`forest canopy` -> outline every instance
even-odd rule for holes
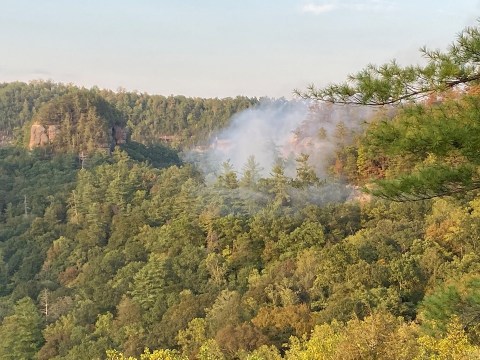
[[[232,113],[256,104],[257,99],[192,99],[78,88],[53,83],[7,84],[0,85],[0,123],[3,133],[22,139],[21,126],[29,127],[35,117],[64,120],[67,113],[78,119],[88,113],[82,106],[84,100],[98,110],[81,120],[87,125],[94,119],[111,126],[110,118],[131,129],[131,140],[109,153],[94,153],[85,163],[76,151],[49,152],[47,148],[28,149],[20,141],[0,147],[0,359],[131,359],[239,359],[243,360],[310,359],[480,359],[480,265],[479,92],[473,81],[463,88],[433,87],[442,92],[426,101],[382,110],[355,131],[339,123],[331,142],[332,154],[320,179],[305,153],[294,158],[295,173],[287,174],[282,156],[263,176],[253,155],[239,172],[226,162],[212,182],[194,165],[180,160],[177,150],[195,140],[206,139],[211,130],[224,127]],[[452,81],[476,75],[474,59],[453,48],[437,56],[442,66],[448,63],[445,53],[452,55],[452,71],[445,74],[434,71],[431,79]],[[383,95],[374,91],[367,102],[386,102],[405,93],[397,89],[394,75],[392,87]],[[467,28],[465,44],[477,44],[479,31]],[[310,118],[328,125],[328,113]],[[316,135],[322,142],[331,137],[325,128]],[[363,186],[378,196],[367,196],[358,191]],[[165,135],[177,137],[170,141],[158,141]],[[103,103],[109,111],[100,110]]]
[[[370,65],[356,74],[350,75],[345,83],[329,85],[322,90],[310,85],[305,92],[295,91],[302,98],[344,104],[386,106],[397,103],[403,105],[391,121],[387,118],[379,119],[369,126],[364,137],[360,140],[358,165],[368,172],[377,174],[377,181],[369,183],[366,190],[377,196],[399,201],[427,199],[477,189],[480,185],[479,168],[478,103],[480,72],[480,27],[468,27],[462,31],[446,51],[421,49],[427,62],[425,66],[416,65],[401,67],[394,61],[380,66]]]
[[[62,106],[59,102],[76,97],[81,97],[94,99],[89,103],[100,102],[98,109],[109,121],[119,122],[129,129],[132,140],[147,145],[160,142],[167,142],[176,147],[186,147],[206,141],[212,132],[227,125],[232,115],[258,103],[258,99],[243,97],[216,99],[189,98],[182,96],[170,96],[152,95],[135,92],[103,90],[97,88],[87,89],[81,88],[71,85],[59,84],[48,81],[33,81],[27,84],[19,82],[0,84],[0,141],[7,142],[28,143],[29,124],[35,117],[46,118],[47,122],[60,122],[56,114],[50,114],[48,109],[54,110]],[[76,101],[76,105],[81,106],[80,102]],[[69,106],[73,111],[76,106]],[[21,129],[27,125],[27,130]]]

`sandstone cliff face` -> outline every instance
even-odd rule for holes
[[[53,143],[55,139],[61,131],[59,125],[54,125],[50,124],[45,126],[38,123],[32,125],[30,132],[29,149],[31,150],[36,147],[41,147],[46,146]],[[111,143],[99,144],[98,147],[101,148],[112,148],[117,145],[125,144],[127,141],[127,130],[119,126],[115,125],[115,126],[111,128],[111,134],[107,137],[111,139]]]
[[[32,149],[39,146],[44,146],[48,144],[49,143],[49,139],[46,130],[46,128],[40,124],[33,124],[31,128],[30,135],[29,148]]]
[[[60,131],[60,126],[58,125],[48,125],[47,131],[47,135],[50,143],[54,141],[56,136],[57,136]]]
[[[46,127],[40,124],[36,123],[31,126],[29,146],[30,150],[37,147],[45,146],[53,142],[56,137],[60,131],[60,127],[57,125],[46,125]]]

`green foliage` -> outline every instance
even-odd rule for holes
[[[347,150],[349,135],[344,122],[336,127],[334,140],[338,149],[334,170],[335,176],[365,183],[369,190],[388,199],[360,196],[356,187],[347,202],[328,203],[316,193],[333,191],[334,187],[317,180],[307,155],[298,156],[296,177],[287,176],[281,158],[264,178],[254,158],[249,159],[240,178],[227,162],[216,183],[208,185],[200,172],[191,165],[181,163],[174,151],[156,143],[158,139],[181,146],[197,140],[225,123],[232,113],[255,102],[246,98],[203,100],[109,91],[81,90],[69,86],[47,91],[33,110],[28,100],[11,111],[24,114],[0,125],[10,129],[33,118],[63,122],[66,148],[78,151],[71,141],[74,125],[84,144],[93,147],[108,138],[109,126],[126,122],[137,142],[128,142],[108,156],[93,156],[82,166],[74,156],[39,150],[29,152],[13,147],[0,150],[0,358],[23,359],[235,359],[248,360],[311,359],[423,359],[477,358],[480,344],[479,314],[480,202],[476,188],[479,162],[478,122],[480,105],[475,89],[446,96],[442,101],[404,108],[393,115],[383,112]],[[386,80],[362,78],[380,89],[369,93],[370,101],[389,101],[400,85],[397,81],[403,70],[392,65],[383,69],[394,83],[385,85]],[[0,86],[0,104],[23,100],[48,84]],[[107,127],[97,135],[91,133],[94,124]],[[454,192],[456,196],[430,200],[426,198]],[[422,199],[415,202],[393,202],[388,200]],[[11,89],[23,89],[14,97]]]
[[[472,359],[480,356],[480,348],[471,344],[468,339],[462,326],[457,318],[452,318],[448,325],[446,337],[438,338],[426,335],[418,339],[420,346],[419,354],[414,359]]]
[[[36,110],[43,104],[58,96],[65,95],[68,91],[68,87],[61,84],[56,84],[49,81],[33,81],[28,84],[19,82],[9,83],[4,83],[0,84],[0,134],[11,140],[16,136],[23,136],[23,134],[19,133],[19,129],[25,124],[30,121]]]
[[[227,189],[234,189],[238,187],[239,185],[236,173],[233,169],[233,167],[230,162],[227,161],[222,164],[222,172],[218,177],[218,186],[223,187]]]
[[[0,358],[5,359],[34,359],[36,354],[43,342],[43,338],[41,332],[42,320],[36,307],[31,298],[23,298],[16,303],[13,310],[13,314],[4,318],[0,328],[0,337],[2,340],[0,344]]]
[[[427,65],[401,67],[394,61],[381,66],[370,65],[356,74],[350,76],[347,82],[318,89],[311,85],[306,92],[296,92],[302,97],[311,99],[344,104],[383,105],[416,101],[426,96],[431,97],[419,105],[413,105],[401,110],[394,120],[377,122],[370,126],[357,152],[357,166],[362,172],[360,178],[369,178],[373,175],[382,179],[367,187],[368,191],[378,196],[399,201],[427,199],[477,189],[480,185],[478,177],[479,155],[478,119],[479,99],[476,87],[480,78],[477,50],[480,46],[480,27],[468,27],[461,32],[457,39],[445,52],[423,48],[422,52],[427,60]],[[352,178],[350,168],[347,176]],[[459,99],[459,94],[465,95]]]
[[[69,186],[57,190],[55,177],[51,177],[53,193],[44,185],[49,200],[44,207],[36,206],[35,217],[22,215],[21,198],[18,209],[6,206],[1,225],[2,232],[0,277],[4,299],[0,303],[5,325],[15,312],[12,303],[26,295],[36,299],[46,315],[34,328],[44,333],[34,349],[39,359],[102,358],[108,349],[110,358],[166,358],[245,359],[314,358],[319,350],[328,358],[389,358],[410,359],[433,351],[433,342],[448,336],[448,325],[455,315],[465,327],[466,342],[459,341],[469,354],[478,348],[478,327],[474,325],[478,302],[473,274],[477,269],[478,198],[436,200],[432,203],[395,203],[380,201],[340,203],[319,206],[308,201],[292,203],[290,194],[323,185],[312,185],[306,157],[301,158],[300,174],[294,181],[286,176],[278,163],[270,178],[260,178],[247,185],[240,181],[206,185],[198,172],[188,165],[159,169],[132,159],[125,150],[116,149],[110,158],[84,169],[73,163],[62,163],[59,158],[44,160],[46,169],[64,166],[64,173],[58,171],[58,181],[68,173],[72,180]],[[6,152],[5,166],[17,166],[28,159],[23,154]],[[240,196],[246,188],[257,191],[259,200],[252,205],[252,198]],[[443,296],[451,280],[457,279],[454,296]],[[404,348],[397,345],[397,337],[409,345]],[[7,188],[4,193],[12,200],[16,197]],[[412,323],[413,318],[422,321],[421,327]],[[144,352],[145,347],[158,351]]]
[[[363,154],[360,167],[366,169],[381,165],[384,179],[376,181],[369,189],[373,194],[386,198],[398,200],[423,199],[462,192],[478,188],[479,182],[477,171],[480,159],[478,151],[479,141],[478,135],[479,97],[474,95],[466,95],[459,99],[450,99],[438,105],[409,107],[399,112],[392,121],[383,121],[372,125],[361,143],[359,152]]]
[[[347,82],[340,84],[334,84],[318,90],[313,84],[304,92],[296,91],[298,95],[304,98],[345,104],[384,105],[403,101],[416,99],[463,84],[477,83],[480,78],[478,52],[480,48],[480,27],[468,27],[462,31],[455,42],[444,52],[437,50],[430,50],[425,47],[420,49],[427,63],[423,66],[410,66],[402,67],[395,61],[379,66],[369,65],[361,71],[348,77]]]
[[[181,355],[177,352],[173,350],[156,350],[152,352],[148,349],[145,349],[144,353],[138,358],[130,356],[126,356],[118,351],[112,350],[108,350],[106,353],[107,357],[105,358],[108,360],[168,360],[186,360],[189,359]]]
[[[291,182],[294,187],[303,189],[309,186],[312,186],[319,183],[319,180],[316,174],[314,169],[308,164],[309,155],[305,154],[301,154],[296,160],[297,164],[296,174],[296,178]]]
[[[168,96],[152,95],[121,91],[115,92],[94,88],[87,90],[70,85],[58,84],[47,81],[33,81],[27,84],[19,82],[0,84],[0,144],[15,142],[19,144],[28,143],[31,128],[23,127],[36,118],[40,123],[61,124],[64,131],[62,138],[63,146],[76,149],[79,143],[74,143],[75,139],[67,135],[76,130],[83,138],[85,146],[96,145],[107,139],[111,129],[104,128],[104,119],[109,124],[115,123],[128,126],[133,141],[154,146],[159,142],[166,142],[174,147],[191,146],[206,140],[212,132],[226,125],[233,114],[258,103],[256,98],[241,97],[220,99],[187,98],[183,96]],[[93,128],[98,126],[97,131],[89,133]]]
[[[255,161],[255,157],[252,155],[247,159],[247,163],[244,166],[242,173],[243,175],[239,183],[240,186],[252,189],[255,189],[258,181],[260,178],[261,166]]]
[[[259,100],[239,96],[235,98],[215,99],[187,98],[183,96],[172,96],[166,97],[158,95],[151,95],[138,93],[102,91],[101,95],[125,115],[128,127],[132,130],[131,136],[133,140],[147,144],[154,144],[160,141],[165,141],[176,147],[192,146],[206,140],[214,131],[227,125],[232,115],[257,103]]]
[[[479,318],[480,310],[480,280],[478,276],[468,274],[457,280],[451,280],[431,294],[426,297],[422,304],[420,316],[425,320],[425,327],[433,332],[446,333],[448,325],[453,319],[461,325],[465,333],[478,341],[480,334]]]
[[[90,153],[97,149],[109,149],[114,143],[112,128],[117,125],[121,126],[125,125],[125,121],[122,116],[122,114],[100,96],[91,91],[77,91],[55,98],[39,108],[32,120],[34,124],[40,124],[44,126],[54,125],[58,127],[58,132],[53,140],[50,139],[53,149],[59,152],[74,152],[79,153],[83,151]]]
[[[179,158],[178,153],[170,148],[164,145],[158,144],[144,145],[140,143],[130,141],[125,144],[120,146],[122,150],[126,151],[129,157],[133,160],[140,162],[146,162],[157,168],[163,168],[168,167],[172,165],[180,165],[181,161]]]

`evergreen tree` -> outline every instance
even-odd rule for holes
[[[16,303],[13,310],[13,314],[4,318],[0,328],[0,358],[5,360],[34,359],[36,353],[40,348],[43,342],[43,339],[41,331],[43,323],[41,316],[34,303],[30,298],[23,298]]]
[[[380,66],[370,65],[356,74],[351,75],[345,83],[330,85],[320,90],[311,84],[305,92],[296,90],[297,94],[304,98],[344,104],[383,105],[414,100],[439,92],[454,88],[460,85],[476,83],[480,80],[480,61],[478,54],[480,47],[480,27],[468,27],[460,33],[455,42],[451,44],[446,52],[435,50],[430,50],[424,47],[420,50],[427,61],[425,66],[414,65],[403,67],[399,65],[394,61]]]
[[[239,185],[242,187],[253,189],[256,187],[257,183],[260,178],[260,173],[263,169],[261,168],[259,163],[256,162],[254,155],[248,156],[247,162],[244,166],[242,170],[243,170],[243,174],[240,180]]]
[[[296,178],[292,182],[293,186],[300,189],[318,184],[319,180],[316,174],[314,169],[308,164],[309,155],[301,153],[296,159],[297,164],[296,173]]]

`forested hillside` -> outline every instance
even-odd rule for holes
[[[41,81],[33,81],[29,83],[6,83],[0,84],[0,142],[9,143],[15,141],[19,143],[29,142],[28,136],[22,127],[29,124],[43,107],[65,95],[72,97],[88,93],[90,97],[94,97],[111,107],[110,113],[115,112],[122,118],[131,135],[132,140],[140,143],[147,144],[166,142],[176,147],[190,146],[206,141],[212,132],[227,125],[232,115],[253,105],[259,101],[255,98],[242,97],[218,99],[187,98],[183,96],[168,96],[152,95],[122,90],[116,92],[94,88],[88,90],[74,86]]]
[[[442,58],[446,61],[431,65],[429,74],[445,74],[439,67],[449,65],[450,77],[432,77],[431,85],[409,94],[390,84],[377,72],[369,87],[325,89],[326,100],[386,105],[400,101],[398,106],[367,120],[348,141],[335,142],[334,156],[324,166],[328,176],[319,178],[308,155],[297,154],[295,175],[287,176],[283,157],[264,176],[253,155],[238,173],[226,162],[214,182],[208,182],[198,168],[179,159],[174,150],[156,144],[161,133],[180,137],[182,146],[228,123],[228,115],[257,102],[243,97],[229,100],[203,100],[90,90],[113,107],[116,119],[123,119],[136,141],[116,146],[111,155],[90,149],[88,162],[80,162],[77,148],[61,152],[10,145],[0,149],[0,359],[240,359],[244,360],[313,359],[480,359],[480,248],[479,137],[480,99],[476,75],[480,64],[465,53],[455,58],[466,43],[469,49],[480,49],[479,29],[468,29]],[[27,99],[28,117],[1,123],[6,134],[53,109],[72,95],[68,86],[49,84],[47,107],[40,111],[40,100]],[[10,84],[3,86],[4,95],[17,88],[25,92],[48,88],[46,84]],[[183,106],[193,105],[174,121],[170,111],[162,112],[160,104],[168,105],[170,100],[179,115]],[[463,59],[462,73],[454,73],[456,60]],[[462,87],[453,86],[455,74],[463,77]],[[390,78],[391,82],[403,74],[399,66]],[[188,120],[197,103],[202,112]],[[9,97],[12,110],[23,107]],[[96,120],[109,121],[101,110]],[[420,90],[429,96],[417,99]],[[323,141],[329,134],[317,134]]]

